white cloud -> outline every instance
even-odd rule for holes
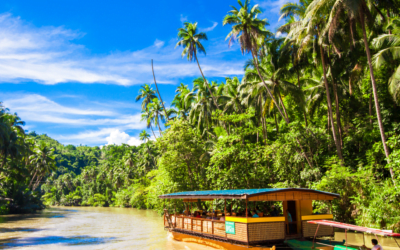
[[[107,109],[74,108],[61,105],[43,96],[35,94],[25,94],[19,95],[3,93],[0,97],[3,101],[4,106],[17,113],[22,117],[26,119],[30,122],[36,122],[49,124],[72,125],[80,127],[93,126],[121,126],[128,129],[144,129],[146,124],[141,121],[141,116],[140,112],[133,114],[121,114],[115,111]]]
[[[107,144],[108,145],[114,145],[112,144],[121,145],[122,143],[126,143],[125,144],[129,141],[130,137],[129,135],[124,132],[122,132],[118,129],[114,130],[113,130],[107,138],[106,136]]]
[[[82,143],[87,144],[96,144],[111,145],[115,144],[116,145],[127,144],[133,146],[138,146],[143,142],[137,137],[131,136],[125,132],[123,128],[102,128],[104,129],[95,130],[89,131],[91,130],[81,132],[76,134],[68,135],[64,135],[54,136],[64,144],[69,144],[78,145]]]
[[[199,31],[204,32],[208,32],[214,30],[218,24],[218,22],[213,22],[213,25],[211,27],[203,28],[199,28]]]
[[[174,83],[180,78],[198,75],[198,70],[196,64],[191,64],[181,58],[182,47],[175,50],[176,38],[167,42],[156,39],[153,45],[143,49],[134,51],[115,52],[104,55],[92,55],[87,53],[88,49],[75,41],[85,35],[81,32],[67,29],[63,27],[36,27],[10,14],[0,14],[0,82],[19,82],[27,80],[31,80],[44,84],[54,84],[66,82],[93,83],[109,83],[123,85],[141,84],[152,81],[150,59],[155,59],[155,69],[159,83]],[[221,53],[228,53],[232,50],[224,50],[211,57],[201,58],[201,64],[207,71],[207,77],[224,77],[230,74],[243,74],[243,57],[238,60],[231,56],[228,63]],[[206,50],[211,51],[217,51],[213,47],[206,44]],[[211,30],[217,27],[217,22],[210,27],[204,30]],[[181,15],[181,21],[186,21],[187,17]],[[222,37],[218,44],[225,43]]]
[[[183,15],[182,13],[180,16],[180,21],[183,23],[188,21],[188,17]]]
[[[141,140],[135,137],[131,137],[128,141],[127,144],[128,144],[132,146],[138,146],[143,143]]]
[[[16,97],[14,94],[12,98],[10,98],[10,95],[5,96],[4,105],[14,111],[21,112],[26,112],[30,113],[39,111],[39,112],[44,114],[55,113],[61,114],[84,115],[107,116],[115,115],[112,111],[102,110],[80,109],[75,108],[67,107],[61,105],[43,96],[36,94],[27,94]]]
[[[165,42],[160,40],[156,39],[154,43],[154,47],[155,46],[158,48],[162,47],[163,45],[164,47]]]

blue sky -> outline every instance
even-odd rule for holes
[[[19,1],[3,0],[0,4],[0,78],[1,86],[0,99],[12,112],[16,112],[26,123],[26,129],[40,134],[45,133],[64,144],[101,145],[127,143],[134,145],[139,145],[138,133],[146,127],[140,120],[140,103],[134,102],[141,84],[146,83],[153,83],[151,69],[151,59],[154,60],[156,75],[162,97],[168,107],[173,98],[175,89],[181,82],[192,87],[192,80],[200,76],[196,63],[191,63],[181,57],[181,48],[174,49],[177,39],[177,30],[186,21],[197,22],[200,30],[206,32],[209,40],[204,42],[207,54],[199,56],[200,63],[207,79],[220,81],[229,76],[242,76],[244,63],[248,57],[241,54],[237,44],[229,48],[225,38],[230,30],[229,26],[222,26],[222,19],[230,9],[230,5],[237,6],[237,2],[224,0],[215,1],[94,1],[90,0],[80,1]],[[279,8],[286,0],[253,1],[253,5],[258,2],[264,11],[262,17],[268,19],[271,32],[278,26]]]

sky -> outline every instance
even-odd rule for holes
[[[29,132],[34,131],[39,134],[46,134],[64,144],[97,146],[126,143],[132,145],[140,145],[138,135],[147,125],[141,121],[141,103],[135,100],[141,85],[147,83],[155,88],[151,68],[151,59],[154,59],[154,70],[161,95],[168,108],[173,99],[176,87],[182,82],[191,88],[193,79],[201,76],[197,64],[181,57],[182,48],[175,46],[178,40],[177,31],[186,21],[198,23],[199,30],[207,33],[208,41],[203,41],[207,54],[198,56],[205,75],[209,80],[222,81],[227,77],[235,76],[243,77],[243,65],[250,55],[242,55],[236,42],[230,48],[225,38],[230,30],[230,26],[222,26],[222,19],[230,9],[230,5],[238,6],[237,1],[232,0],[150,1],[103,1],[84,0],[34,1],[2,0],[0,6],[0,100],[12,113],[16,113],[26,122],[25,129]],[[267,18],[270,25],[268,29],[274,32],[283,21],[278,22],[280,7],[288,0],[253,0],[251,4],[259,4],[263,11],[261,18]]]

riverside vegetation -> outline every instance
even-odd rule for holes
[[[282,18],[286,20],[276,34],[269,32],[267,20],[259,18],[260,8],[246,0],[233,7],[223,19],[223,24],[233,28],[227,37],[227,46],[237,40],[243,54],[250,54],[251,58],[244,64],[245,73],[242,79],[230,76],[222,82],[209,81],[201,68],[197,53],[206,53],[203,45],[208,35],[197,30],[197,23],[187,23],[179,30],[177,47],[183,47],[182,56],[197,63],[201,77],[188,84],[180,83],[170,109],[165,109],[159,93],[148,84],[142,86],[136,100],[142,102],[142,117],[155,140],[149,140],[150,136],[145,130],[139,135],[143,143],[138,147],[128,145],[96,147],[63,145],[45,135],[24,134],[18,117],[4,110],[1,115],[1,194],[4,211],[17,207],[27,207],[27,202],[37,209],[42,202],[47,205],[114,206],[155,209],[161,212],[163,207],[182,209],[183,203],[158,200],[158,195],[173,192],[195,190],[283,187],[312,188],[340,194],[342,198],[329,203],[315,202],[315,209],[319,211],[330,210],[338,221],[354,223],[361,225],[400,231],[400,49],[400,0],[303,0],[283,5],[281,9]],[[243,206],[239,201],[234,206]]]

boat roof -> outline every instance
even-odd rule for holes
[[[332,198],[336,198],[340,197],[340,195],[333,193],[326,192],[318,190],[299,188],[266,188],[262,189],[244,189],[222,190],[216,190],[194,191],[180,192],[162,195],[158,198],[167,199],[228,199],[246,199],[251,197],[270,194],[274,194],[293,191],[304,193],[312,193],[321,194]]]
[[[400,237],[400,233],[393,233],[377,229],[375,229],[364,227],[354,225],[343,223],[327,220],[310,220],[312,221],[307,221],[308,223],[322,225],[351,230],[360,232],[364,232],[377,235],[395,237]]]

